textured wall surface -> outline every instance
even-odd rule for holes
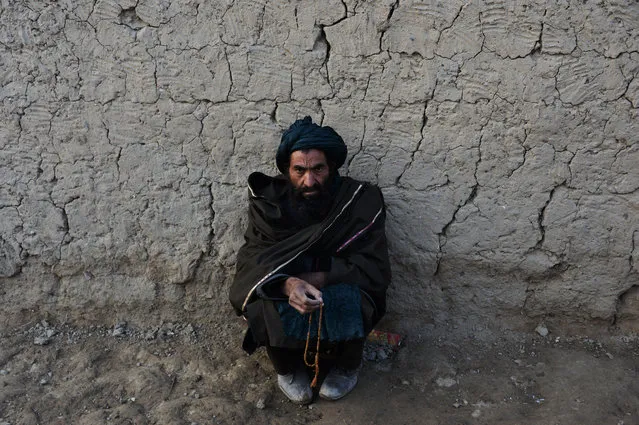
[[[341,133],[350,149],[343,173],[379,184],[386,196],[394,278],[390,295],[390,313],[440,321],[463,317],[533,322],[553,317],[575,321],[626,324],[637,329],[639,270],[639,7],[637,1],[432,1],[428,0],[336,1],[0,0],[0,290],[3,324],[20,317],[49,312],[75,320],[110,320],[113,313],[151,319],[182,314],[203,315],[228,310],[226,295],[245,223],[246,177],[253,169],[274,173],[274,152],[283,129],[306,114]]]

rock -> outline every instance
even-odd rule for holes
[[[256,408],[260,409],[262,410],[266,408],[266,403],[264,398],[261,398],[257,400],[256,404]]]
[[[112,336],[117,337],[125,336],[127,333],[127,322],[118,322],[114,327],[114,328],[112,332]]]
[[[543,337],[546,337],[549,333],[549,332],[546,326],[542,324],[539,324],[535,329],[536,332]]]
[[[50,342],[50,337],[49,339],[46,335],[42,335],[34,338],[34,341],[33,341],[35,345],[43,346],[49,344]]]
[[[439,387],[443,387],[448,388],[453,386],[457,384],[457,382],[454,378],[448,377],[439,377],[441,378],[437,378],[436,383]]]

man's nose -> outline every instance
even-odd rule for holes
[[[315,184],[317,180],[316,179],[312,172],[307,172],[304,179],[304,185],[307,187],[313,187]]]

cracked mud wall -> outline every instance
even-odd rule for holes
[[[155,0],[1,1],[0,8],[0,289],[3,326],[28,317],[49,314],[76,321],[110,321],[117,315],[144,320],[169,319],[184,314],[198,317],[229,312],[226,297],[245,223],[246,177],[253,170],[275,173],[274,154],[282,130],[304,114],[336,129],[349,145],[349,156],[342,173],[379,184],[386,197],[394,278],[390,293],[390,316],[439,321],[473,318],[501,323],[535,323],[542,319],[626,324],[636,330],[636,294],[639,272],[639,12],[638,2],[376,1],[173,1]]]

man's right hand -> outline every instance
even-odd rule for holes
[[[289,298],[289,304],[299,312],[303,314],[309,313],[319,308],[323,303],[322,294],[319,290],[309,283],[296,277],[290,277],[285,280],[283,291]]]

